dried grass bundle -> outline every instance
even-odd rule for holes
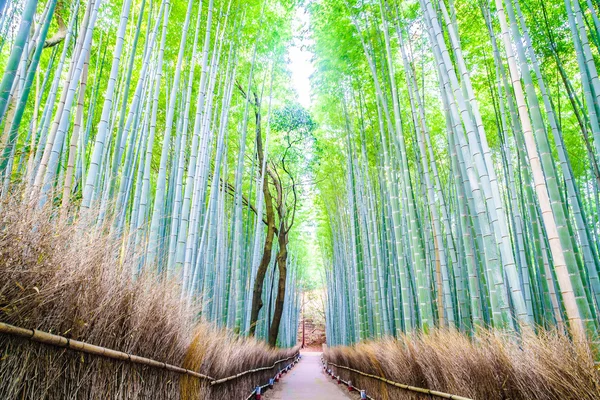
[[[245,369],[270,365],[276,360],[289,356],[294,351],[269,349],[257,341],[239,339],[228,333],[194,321],[195,312],[182,304],[173,282],[159,282],[153,274],[146,274],[132,280],[132,272],[140,260],[133,255],[123,255],[119,243],[101,229],[89,229],[89,225],[80,220],[68,223],[54,216],[49,210],[38,210],[19,200],[19,196],[13,196],[0,205],[0,321],[25,328],[36,329],[101,346],[182,366],[219,378],[240,372]],[[254,374],[243,379],[210,388],[207,382],[152,368],[116,361],[0,335],[0,399],[148,399],[202,398],[209,393],[213,399],[239,398],[250,393],[254,384],[265,382],[265,377],[275,373]]]
[[[360,343],[354,346],[329,348],[324,352],[327,361],[375,375],[403,384],[435,390],[479,400],[504,399],[527,400],[573,399],[584,400],[600,399],[600,374],[587,347],[575,345],[567,336],[556,332],[524,332],[521,337],[494,331],[485,331],[472,338],[456,331],[438,330],[431,333],[403,337],[399,340],[391,339]],[[379,399],[422,399],[428,397],[390,386],[373,379],[339,368],[333,368],[345,380],[351,380],[355,386],[366,389],[369,394]]]

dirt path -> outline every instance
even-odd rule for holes
[[[273,390],[267,392],[264,397],[268,400],[293,400],[297,399],[330,400],[338,400],[357,399],[360,397],[355,393],[351,396],[344,385],[337,385],[336,381],[332,380],[323,372],[320,360],[321,352],[303,352],[301,361],[292,371],[283,377],[275,386]]]

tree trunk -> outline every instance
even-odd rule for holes
[[[263,177],[263,192],[266,211],[267,225],[267,231],[261,260],[257,270],[256,278],[254,284],[251,311],[249,336],[254,336],[255,334],[259,313],[263,305],[262,298],[264,283],[264,279],[270,262],[275,232],[275,221],[272,196],[268,186],[268,174],[262,169],[267,167],[263,162],[265,156],[263,149],[261,129],[261,115],[258,100],[255,96],[256,136],[256,142],[258,158],[261,168],[260,172]],[[258,214],[257,218],[261,218],[261,210],[258,210]]]
[[[288,236],[287,231],[283,223],[278,234],[279,251],[276,258],[277,265],[279,270],[278,289],[275,305],[275,308],[272,322],[269,329],[269,333],[268,342],[270,346],[275,347],[277,343],[277,339],[282,316],[283,312],[286,288],[287,268],[287,260],[288,250],[287,252]]]

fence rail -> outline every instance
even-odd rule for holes
[[[267,366],[241,372],[231,376],[219,379],[191,370],[152,359],[131,354],[71,339],[65,337],[34,329],[27,329],[0,322],[0,333],[11,336],[19,337],[36,342],[52,346],[70,349],[76,351],[108,358],[121,361],[126,361],[137,364],[145,365],[154,368],[166,370],[180,374],[187,375],[208,381],[211,386],[234,380],[246,375],[275,368],[280,363],[285,362],[298,356],[298,352],[287,358],[276,361],[272,366]]]
[[[353,385],[352,384],[350,380],[346,381],[342,379],[338,376],[335,376],[331,370],[327,368],[327,362],[323,359],[325,358],[321,358],[321,359],[323,366],[324,371],[332,376],[332,378],[337,378],[338,382],[338,384],[340,383],[344,383],[350,390],[354,390],[360,393],[361,397],[361,399],[374,400],[376,400],[375,399],[367,394],[365,390],[359,388]],[[332,365],[336,364],[330,363],[328,364]]]
[[[276,380],[277,376],[284,372],[286,372],[293,367],[295,363],[299,362],[301,357],[299,352],[294,356],[283,360],[286,361],[292,358],[295,360],[290,363],[283,369],[279,370],[277,374],[265,384],[256,387],[245,400],[250,400],[254,398],[257,398],[257,394],[260,395],[262,394],[264,389],[272,388]],[[275,367],[276,363],[271,368]]]
[[[216,380],[214,380],[209,384],[214,385],[222,383],[239,378],[245,375],[252,373],[268,370],[275,368],[278,363],[284,362],[297,357],[299,353],[294,354],[294,355],[284,359],[279,360],[274,362],[272,366],[268,366],[254,369],[246,371],[227,377]]]
[[[442,392],[434,390],[417,387],[404,384],[392,381],[380,376],[375,375],[366,373],[359,370],[344,366],[340,365],[324,360],[325,364],[328,366],[330,365],[338,368],[347,370],[369,378],[375,379],[390,385],[396,387],[406,390],[447,399],[460,400],[473,400],[466,397]]]

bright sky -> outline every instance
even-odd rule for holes
[[[314,71],[314,67],[311,61],[313,54],[306,48],[313,43],[308,31],[310,17],[305,7],[299,6],[297,10],[292,24],[294,39],[288,50],[289,58],[288,67],[292,75],[292,85],[298,95],[298,102],[307,109],[311,107],[310,89],[310,77]],[[307,264],[303,266],[307,277],[315,287],[324,287],[322,257],[317,239],[315,207],[313,202],[315,194],[313,189],[308,186],[303,201],[308,213],[300,228],[303,232],[302,236],[307,248],[307,258],[303,261]],[[310,158],[310,149],[304,155]]]
[[[299,103],[306,108],[309,108],[311,103],[310,94],[310,76],[313,72],[314,68],[311,62],[312,53],[306,49],[307,45],[311,44],[311,40],[307,36],[307,32],[309,20],[309,15],[304,7],[297,7],[296,14],[292,25],[294,33],[294,39],[292,45],[289,49],[289,57],[290,61],[289,68],[292,74],[292,83],[294,88],[298,94],[299,98]]]

